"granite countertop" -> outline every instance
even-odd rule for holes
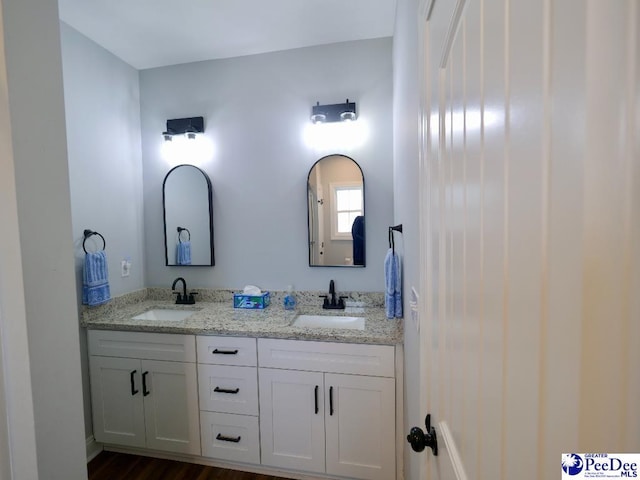
[[[387,320],[383,307],[356,300],[347,300],[347,307],[343,310],[323,310],[320,305],[299,304],[295,310],[284,310],[278,295],[272,298],[271,305],[262,310],[234,309],[230,298],[226,301],[214,301],[221,299],[204,295],[205,301],[198,302],[194,305],[177,305],[171,301],[158,299],[171,297],[163,295],[151,295],[147,293],[140,293],[125,299],[118,299],[100,307],[85,308],[81,317],[81,326],[91,329],[101,329],[203,335],[221,335],[356,343],[396,345],[403,342],[402,319]],[[365,317],[365,330],[337,328],[300,327],[291,325],[298,314],[324,315],[340,315]],[[134,320],[133,317],[152,309],[166,309],[193,310],[193,314],[180,321]]]

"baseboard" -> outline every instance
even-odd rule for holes
[[[103,445],[97,442],[96,441],[93,435],[86,438],[86,449],[87,463],[97,456],[103,449]]]

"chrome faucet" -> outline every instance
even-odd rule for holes
[[[345,307],[344,299],[349,297],[345,296],[339,296],[337,300],[336,296],[335,287],[335,283],[333,279],[329,283],[329,295],[323,295],[319,296],[324,298],[322,309],[344,309]],[[329,300],[329,296],[331,297]]]
[[[195,300],[194,296],[198,292],[190,292],[187,296],[187,288],[185,279],[182,277],[178,277],[173,281],[172,287],[173,293],[177,295],[176,304],[195,304]],[[182,294],[175,291],[177,283],[182,281],[183,290]]]

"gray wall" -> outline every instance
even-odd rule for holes
[[[420,353],[419,336],[411,319],[409,306],[411,287],[414,286],[419,293],[419,228],[418,205],[419,197],[418,182],[419,178],[418,121],[420,99],[419,95],[418,54],[418,23],[417,18],[418,0],[398,0],[393,50],[394,68],[393,78],[394,144],[393,148],[394,168],[394,215],[395,223],[403,223],[403,234],[396,234],[396,245],[403,259],[403,308],[405,315],[405,335],[404,339],[405,357],[405,431],[409,430],[410,426],[421,424],[427,412],[425,405],[419,405],[419,365]],[[405,479],[419,478],[419,463],[424,461],[424,454],[416,454],[406,447],[405,452]]]
[[[73,245],[67,159],[64,104],[57,2],[48,0],[3,0],[2,4],[10,113],[22,263],[24,278],[23,288],[25,301],[36,439],[38,476],[42,479],[63,480],[87,478],[81,386],[78,322],[73,261]],[[15,449],[30,448],[27,444],[16,444]]]
[[[383,291],[383,262],[387,247],[387,228],[392,220],[393,202],[392,167],[392,87],[391,38],[320,46],[252,56],[187,64],[141,71],[140,76],[145,217],[146,281],[147,286],[169,286],[177,276],[184,276],[191,287],[240,288],[246,284],[255,284],[268,289],[284,289],[289,283],[302,290],[327,290],[329,279],[335,279],[337,290]],[[205,117],[205,135],[216,145],[213,159],[199,166],[211,177],[213,188],[215,268],[165,266],[162,221],[162,181],[171,167],[160,155],[166,119],[201,115]],[[312,268],[308,266],[306,184],[308,172],[315,161],[327,153],[345,153],[357,161],[364,171],[367,207],[367,268]],[[308,125],[311,108],[315,103],[339,103],[348,99],[357,102],[360,119],[369,125],[369,140],[361,147],[345,152],[315,152],[303,143],[303,128]]]
[[[142,190],[142,168],[140,138],[139,90],[138,71],[65,24],[60,23],[68,148],[69,180],[78,302],[81,302],[82,268],[84,253],[82,246],[84,228],[100,232],[105,237],[111,294],[115,296],[144,288],[144,250]],[[88,438],[92,433],[86,338],[86,331],[80,328],[80,344],[84,392],[85,434]],[[120,276],[120,261],[128,257],[132,264],[130,277]],[[86,244],[88,252],[102,247],[102,241],[94,235]]]
[[[93,42],[66,24],[60,23],[61,33],[71,201],[77,280],[77,292],[81,292],[81,274],[84,252],[82,248],[83,231],[88,228],[99,232],[106,238],[111,295],[116,296],[144,287],[144,249],[140,128],[140,99],[138,71]],[[132,264],[130,277],[120,276],[120,262],[128,257]],[[102,241],[93,236],[87,243],[87,251],[102,246]]]

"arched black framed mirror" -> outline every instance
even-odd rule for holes
[[[167,266],[211,266],[215,265],[214,256],[212,198],[212,187],[210,179],[206,173],[197,167],[185,164],[177,166],[170,170],[165,177],[163,184],[164,233],[165,239],[165,258]]]
[[[364,267],[366,263],[365,204],[364,176],[361,168],[353,159],[345,155],[333,154],[321,158],[311,167],[307,181],[309,266],[337,266]]]

